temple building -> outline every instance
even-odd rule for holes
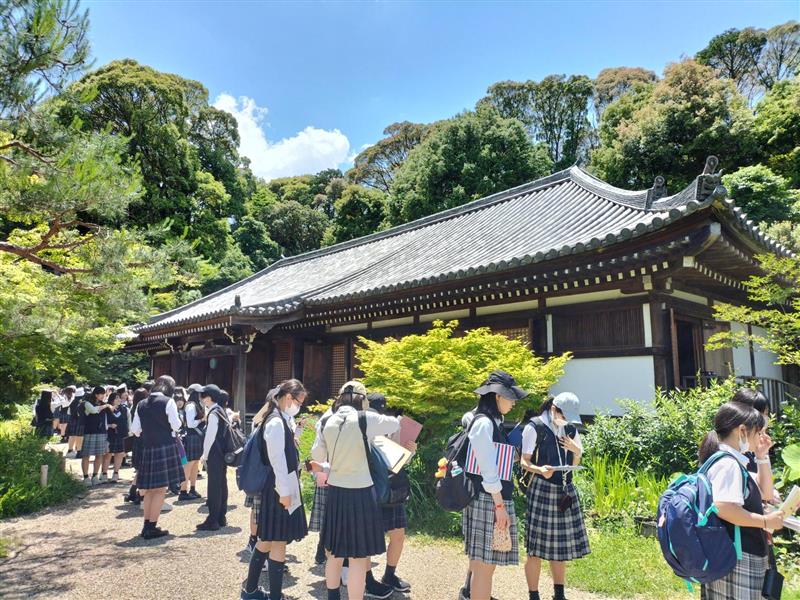
[[[768,252],[786,255],[790,252],[763,234],[729,198],[720,182],[716,158],[709,157],[705,170],[686,188],[670,196],[660,176],[650,190],[630,191],[614,187],[576,167],[386,231],[282,260],[233,285],[137,326],[128,350],[148,352],[152,359],[152,375],[172,374],[180,384],[213,382],[230,391],[237,411],[255,412],[271,385],[293,376],[302,379],[313,399],[327,399],[345,381],[359,374],[353,348],[359,336],[375,339],[424,332],[434,320],[459,320],[461,330],[483,326],[523,341],[542,357],[570,350],[574,356],[553,392],[569,390],[579,394],[586,414],[620,411],[616,399],[651,400],[655,389],[696,386],[696,375],[758,377],[773,396],[785,391],[784,374],[771,354],[755,347],[707,352],[704,342],[716,331],[744,329],[740,324],[714,321],[712,308],[716,302],[746,303],[744,280],[760,271],[754,256]]]

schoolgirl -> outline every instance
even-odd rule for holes
[[[464,534],[465,552],[469,558],[469,577],[466,585],[461,591],[461,598],[487,599],[491,597],[492,581],[496,565],[518,565],[518,549],[516,517],[512,496],[514,482],[501,480],[496,459],[495,443],[509,443],[502,425],[504,415],[511,411],[517,401],[527,397],[528,393],[518,386],[513,376],[503,371],[493,371],[475,392],[479,397],[477,408],[465,414],[461,423],[467,428],[470,447],[475,454],[480,475],[473,475],[473,480],[480,491],[462,513],[462,529]],[[493,549],[495,528],[508,531],[512,548],[508,551]]]
[[[68,449],[67,458],[82,458],[82,448],[85,425],[85,417],[83,413],[83,400],[85,395],[85,391],[83,387],[79,386],[76,391],[68,409],[70,414],[70,421],[67,429],[68,441]]]
[[[230,424],[225,410],[226,406],[225,398],[222,391],[218,386],[211,384],[203,387],[200,395],[205,407],[207,424],[206,433],[204,437],[202,460],[206,465],[208,474],[207,501],[209,512],[207,518],[195,527],[198,531],[215,531],[227,525],[227,501],[228,497],[227,474],[227,466],[224,460],[223,437],[225,430]]]
[[[258,540],[258,524],[260,520],[261,500],[261,496],[246,495],[244,505],[246,508],[250,508],[250,533],[247,545],[245,550],[248,554],[252,555]],[[274,403],[275,396],[281,387],[277,386],[268,391],[264,405],[254,416],[252,422],[252,426],[254,430],[260,426],[266,417],[271,404]]]
[[[388,596],[394,591],[405,593],[411,592],[411,585],[397,576],[396,570],[402,554],[405,538],[405,531],[408,525],[405,503],[392,506],[382,506],[382,513],[384,529],[389,539],[386,555],[386,566],[384,574],[380,582],[375,581],[371,569],[367,574],[367,592],[377,591],[376,597],[381,598],[388,590]],[[380,393],[369,393],[368,398],[370,409],[380,414],[386,414],[387,404],[385,396]],[[405,447],[412,452],[417,451],[415,442],[409,442]],[[383,591],[376,583],[389,588]],[[394,436],[388,436],[394,441]]]
[[[106,391],[102,386],[96,386],[89,397],[83,401],[82,411],[85,415],[85,422],[84,437],[82,447],[82,468],[84,485],[94,485],[99,483],[98,476],[106,454],[108,450],[107,415],[114,408],[109,404],[105,403]],[[89,461],[93,456],[93,468],[91,481],[88,478]]]
[[[118,393],[114,391],[109,397],[112,410],[107,414],[108,424],[108,444],[109,450],[105,457],[103,467],[103,478],[107,479],[108,467],[113,459],[113,471],[112,482],[119,482],[119,473],[125,453],[125,440],[129,434],[130,424],[127,405],[122,402],[122,396]]]
[[[542,559],[549,561],[554,587],[554,600],[565,600],[565,584],[566,562],[584,556],[590,552],[588,537],[576,489],[572,480],[572,474],[554,470],[554,466],[580,465],[582,453],[580,436],[574,424],[581,424],[578,397],[571,393],[565,392],[547,400],[541,408],[540,414],[528,422],[523,431],[521,466],[533,475],[527,494],[526,543],[527,557],[525,568],[530,600],[539,600],[538,590]]]
[[[131,445],[131,450],[132,464],[135,473],[128,493],[124,498],[125,502],[130,502],[136,505],[140,505],[142,498],[137,487],[138,473],[140,468],[142,451],[141,440],[139,436],[134,434]],[[135,390],[132,397],[131,421],[135,420],[136,411],[140,402],[149,396],[149,391],[142,387]],[[131,424],[131,429],[130,433],[133,433]]]
[[[748,472],[755,474],[762,498],[766,503],[780,504],[781,499],[774,487],[774,481],[769,452],[774,443],[767,432],[770,417],[769,410],[769,401],[760,391],[750,388],[742,388],[735,393],[731,401],[744,403],[754,407],[764,417],[766,425],[759,436],[757,445],[744,454],[749,460],[747,468]]]
[[[51,390],[42,390],[34,405],[35,422],[36,432],[39,437],[49,437],[52,435],[53,413],[52,409],[53,393]]]
[[[724,523],[732,542],[735,538],[735,525],[740,527],[742,557],[736,564],[732,572],[720,579],[703,586],[703,597],[707,600],[757,600],[761,598],[765,574],[768,567],[766,529],[777,530],[782,528],[784,515],[780,510],[764,515],[761,493],[755,479],[746,475],[747,460],[745,453],[758,446],[761,433],[766,424],[764,416],[748,404],[732,401],[721,405],[714,418],[714,431],[708,433],[700,446],[699,457],[701,465],[718,450],[728,455],[715,462],[706,472],[712,488],[717,514]]]
[[[186,453],[187,463],[184,467],[186,479],[178,499],[180,501],[198,499],[202,497],[196,490],[196,484],[203,447],[204,432],[202,428],[202,421],[205,415],[200,399],[199,391],[190,391],[188,398],[185,402],[178,402],[179,411],[183,425],[182,430],[182,440]]]
[[[144,492],[144,522],[141,536],[147,540],[168,535],[168,531],[158,528],[157,524],[168,487],[181,484],[184,476],[173,435],[179,431],[181,425],[176,405],[172,397],[176,382],[169,376],[164,375],[157,379],[149,396],[138,403],[131,429],[134,435],[139,436],[141,440],[141,452],[137,475],[137,487]]]
[[[368,407],[365,386],[356,380],[346,384],[333,406],[333,413],[326,422],[312,449],[312,456],[317,463],[329,463],[330,471],[327,479],[328,489],[321,534],[328,557],[325,570],[328,600],[340,599],[341,572],[344,558],[349,559],[348,597],[352,600],[363,600],[370,556],[382,554],[386,551],[381,510],[377,503],[364,442],[364,434],[368,439],[380,435],[389,435],[399,430],[399,421],[393,417],[365,411]],[[366,433],[362,434],[361,423],[365,425]]]
[[[265,467],[268,471],[267,480],[259,501],[258,539],[250,560],[247,580],[240,594],[241,600],[282,600],[282,593],[286,547],[289,543],[302,540],[307,534],[306,517],[300,494],[300,459],[294,435],[296,427],[294,419],[301,407],[307,392],[300,381],[292,379],[281,383],[268,406],[258,430],[265,446],[268,463]],[[269,576],[269,594],[258,585],[260,575],[267,560]]]
[[[68,443],[68,438],[67,430],[70,420],[70,415],[69,408],[75,395],[76,389],[75,385],[70,385],[62,390],[62,400],[59,412],[59,432],[61,436],[61,443]]]

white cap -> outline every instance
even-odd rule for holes
[[[582,423],[579,410],[579,399],[574,393],[568,392],[562,392],[555,397],[552,404],[557,407],[564,415],[567,421],[573,423],[578,424]]]

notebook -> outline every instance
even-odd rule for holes
[[[384,436],[377,436],[371,440],[374,447],[380,451],[386,460],[390,471],[396,474],[406,465],[413,455],[411,451],[407,450],[406,448]]]
[[[515,449],[513,445],[494,442],[496,463],[498,467],[498,474],[501,480],[508,481],[512,481],[512,474],[515,455]],[[477,458],[471,446],[470,446],[467,456],[466,472],[473,474],[480,475],[480,471]]]
[[[397,441],[400,445],[405,445],[408,441],[416,442],[417,439],[423,427],[420,423],[406,416],[399,416],[400,425],[400,429],[396,437]]]

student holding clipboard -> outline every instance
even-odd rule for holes
[[[521,467],[534,474],[527,495],[526,546],[528,556],[525,567],[530,600],[540,600],[538,588],[542,560],[549,560],[554,584],[554,600],[565,600],[565,562],[584,556],[590,552],[588,537],[575,486],[572,482],[572,473],[560,471],[558,467],[580,464],[582,453],[581,439],[574,424],[581,424],[578,397],[571,393],[566,392],[545,401],[538,416],[530,420],[523,431]]]
[[[464,534],[465,552],[469,558],[470,576],[460,594],[462,600],[470,599],[485,600],[491,597],[492,580],[496,566],[513,565],[519,564],[516,519],[513,500],[513,480],[502,480],[498,472],[496,444],[509,444],[503,425],[503,416],[512,410],[516,402],[528,396],[527,392],[518,386],[511,375],[503,371],[494,371],[475,392],[480,396],[477,408],[465,414],[461,424],[467,429],[470,447],[476,456],[480,474],[471,476],[479,492],[462,512],[462,529]],[[497,541],[504,537],[506,542],[510,536],[509,547],[498,549]]]

